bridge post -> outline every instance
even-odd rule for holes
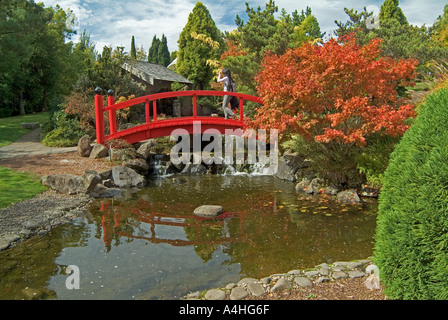
[[[241,110],[239,110],[240,112],[240,121],[243,121],[243,108],[244,102],[243,98],[240,98],[240,102],[239,100],[240,104],[239,109]]]
[[[96,94],[95,97],[95,109],[96,123],[96,127],[97,143],[99,144],[103,144],[104,142],[104,127],[103,102],[102,89],[98,87],[94,89]]]
[[[193,111],[193,117],[196,118],[197,116],[197,95],[195,94],[194,93],[192,97]]]
[[[110,130],[110,134],[115,134],[117,130],[116,115],[116,110],[114,109],[109,109],[109,118]],[[111,88],[109,91],[108,89],[108,107],[110,107],[114,105],[115,103],[114,92]]]

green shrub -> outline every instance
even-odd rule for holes
[[[417,117],[391,155],[389,165],[385,173],[383,186],[379,201],[378,223],[375,238],[375,262],[380,270],[380,277],[386,288],[386,294],[397,299],[448,299],[448,293],[448,142],[448,89],[443,89],[427,97],[425,104],[420,107]]]
[[[80,121],[74,116],[66,115],[64,111],[59,111],[54,113],[50,123],[46,124],[43,128],[45,135],[43,138],[42,143],[47,146],[52,147],[69,147],[76,146],[79,140],[85,133],[82,129]],[[52,126],[54,128],[50,130]]]

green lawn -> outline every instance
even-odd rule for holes
[[[21,137],[30,130],[21,128],[20,124],[26,122],[39,122],[41,125],[49,120],[49,112],[41,112],[43,113],[38,113],[21,116],[10,117],[6,118],[0,118],[0,147],[7,145],[15,141]]]
[[[4,167],[0,167],[0,208],[4,208],[14,203],[33,197],[46,190],[46,188],[40,182],[40,177],[35,174],[15,171]]]

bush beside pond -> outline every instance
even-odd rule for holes
[[[407,131],[391,156],[390,163],[385,173],[384,183],[379,199],[379,208],[375,250],[375,263],[379,266],[381,279],[387,290],[387,294],[397,299],[448,299],[448,280],[446,276],[448,265],[448,134],[448,89],[443,89],[427,97],[426,101],[420,108],[418,115],[410,129]]]

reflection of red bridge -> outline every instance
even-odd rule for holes
[[[212,219],[202,218],[195,215],[175,214],[167,214],[155,212],[147,213],[135,208],[128,211],[123,208],[114,208],[119,210],[113,210],[103,203],[100,210],[103,212],[101,225],[103,230],[103,238],[106,248],[110,248],[111,243],[114,235],[130,238],[147,240],[152,243],[166,243],[175,246],[185,246],[207,244],[219,244],[240,241],[245,238],[244,225],[244,215],[239,215],[240,221],[240,235],[236,237],[228,237],[217,239],[201,239],[200,228],[224,227],[226,218],[232,218],[234,214],[226,212],[217,217]],[[170,226],[183,228],[192,227],[195,229],[195,240],[167,239],[157,238],[155,227],[158,225]],[[131,234],[127,232],[119,230],[122,223],[127,217],[133,217],[138,221],[150,225],[151,236],[142,236]]]
[[[116,104],[112,91],[108,98],[108,105],[105,109],[103,106],[103,98],[101,88],[96,88],[95,104],[96,126],[97,141],[100,145],[108,141],[116,139],[122,139],[132,144],[143,140],[172,135],[173,130],[178,129],[183,129],[187,130],[189,134],[198,133],[193,131],[193,122],[199,121],[201,124],[201,133],[208,129],[217,129],[220,133],[225,134],[225,129],[230,129],[234,130],[244,128],[243,115],[244,101],[250,101],[262,104],[262,100],[257,97],[240,93],[219,91],[181,91],[160,93],[141,97],[122,102]],[[197,111],[197,96],[223,96],[230,95],[239,98],[239,120],[229,120],[218,117],[206,117],[198,116]],[[161,120],[157,120],[157,100],[164,99],[181,97],[192,96],[192,116]],[[117,129],[116,112],[119,110],[144,103],[145,107],[146,123],[135,127],[119,131]],[[104,113],[106,110],[109,114],[109,120],[110,134],[105,137],[104,128]],[[151,117],[151,107],[152,109],[152,120]]]

